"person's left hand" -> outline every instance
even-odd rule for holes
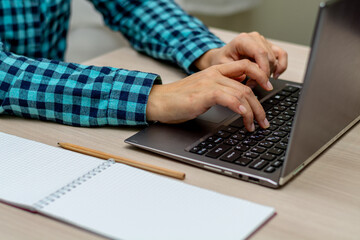
[[[204,54],[193,63],[200,71],[211,66],[226,63],[243,59],[248,59],[258,64],[261,70],[263,70],[268,77],[272,76],[276,79],[287,69],[287,52],[265,39],[263,36],[256,32],[250,33],[242,33],[240,34],[230,42],[221,48],[214,49],[210,50]],[[257,83],[251,80],[247,82],[247,86],[253,87]],[[245,75],[236,80],[244,80],[246,76]]]

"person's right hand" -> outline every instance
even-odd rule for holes
[[[269,123],[266,117],[264,110],[251,89],[247,86],[236,80],[234,80],[245,74],[254,80],[266,90],[272,90],[271,85],[268,84],[269,80],[266,74],[261,70],[257,64],[245,59],[219,65],[215,65],[187,77],[179,81],[173,83],[162,85],[154,85],[149,96],[146,112],[148,121],[159,121],[165,123],[178,123],[193,119],[210,109],[213,106],[217,104],[227,107],[233,111],[242,115],[244,120],[244,124],[247,130],[254,131],[254,125],[253,120],[256,119],[259,125],[263,128],[269,127]]]

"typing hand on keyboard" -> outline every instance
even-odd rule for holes
[[[266,90],[272,90],[272,87],[266,74],[259,68],[257,64],[247,60],[240,60],[224,64],[213,66],[174,83],[162,85],[154,85],[150,93],[146,111],[148,121],[159,121],[165,123],[180,123],[194,118],[207,111],[211,107],[217,104],[227,107],[237,113],[242,115],[245,127],[250,131],[255,131],[254,117],[262,128],[270,127],[265,115],[265,111],[251,89],[235,79],[245,74],[252,79],[253,79]]]

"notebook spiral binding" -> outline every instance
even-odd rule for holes
[[[95,168],[86,173],[80,177],[79,177],[63,187],[51,194],[35,203],[33,206],[36,209],[41,209],[53,202],[74,189],[88,180],[105,170],[115,163],[114,159],[109,159]]]

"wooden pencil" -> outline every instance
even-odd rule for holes
[[[108,159],[114,159],[114,161],[121,163],[138,168],[156,173],[175,178],[182,180],[185,178],[185,173],[180,172],[153,165],[150,164],[137,161],[107,153],[92,149],[80,146],[75,145],[70,143],[58,143],[59,146],[65,149],[66,149],[84,154],[103,159],[107,160]]]

